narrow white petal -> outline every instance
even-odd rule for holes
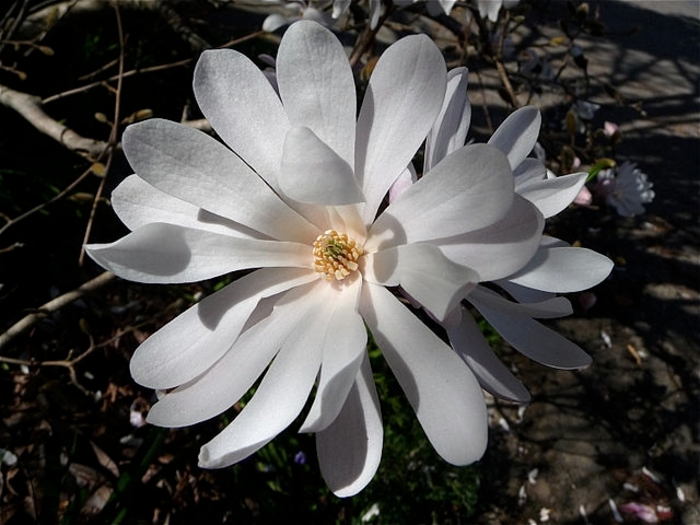
[[[398,199],[411,185],[417,181],[417,174],[412,162],[411,162],[404,171],[403,171],[392,185],[389,191],[388,201],[391,203]]]
[[[410,244],[391,248],[363,257],[362,262],[363,277],[370,282],[387,286],[400,286],[415,300],[441,321],[448,315],[480,280],[479,275],[467,267],[458,265],[443,255],[438,247],[427,244]]]
[[[499,127],[494,133],[488,143],[498,148],[506,154],[510,163],[513,170],[526,158],[533,149],[540,131],[541,121],[541,117],[538,109],[534,106],[525,106],[512,113]]]
[[[192,229],[165,223],[151,223],[143,226],[111,244],[94,244],[85,246],[87,253],[100,265],[127,280],[150,283],[175,283],[194,282],[223,275],[238,270],[261,267],[283,267],[312,268],[311,246],[304,244],[233,237],[212,232]]]
[[[371,481],[380,463],[383,440],[383,430],[380,406],[368,357],[365,353],[354,383],[339,415],[329,427],[316,434],[316,446],[320,469],[324,479],[331,490],[339,497],[348,497],[357,494]]]
[[[491,394],[498,397],[521,403],[527,403],[530,399],[530,394],[522,384],[505,366],[497,357],[484,338],[477,324],[468,312],[464,309],[460,324],[447,330],[450,342],[453,348],[475,374],[481,386]]]
[[[466,465],[478,460],[484,453],[487,441],[487,416],[481,388],[470,370],[451,348],[444,343],[403,306],[389,291],[380,286],[364,283],[360,309],[368,326],[414,410],[428,438],[437,452],[448,462],[455,465]]]
[[[136,175],[130,175],[116,187],[111,196],[112,208],[123,223],[132,231],[147,224],[160,222],[209,231],[225,235],[240,237],[255,237],[256,232],[248,229],[237,223],[214,214],[190,203],[167,194],[155,188]]]
[[[366,353],[367,334],[363,320],[357,311],[362,280],[357,278],[353,283],[344,286],[335,293],[328,305],[328,321],[317,334],[318,338],[324,341],[323,348],[323,363],[314,402],[299,432],[317,432],[325,429],[336,419],[344,404],[357,375],[363,357]]]
[[[312,388],[321,363],[325,341],[317,337],[328,318],[325,306],[330,296],[322,291],[322,287],[318,287],[311,292],[316,300],[314,305],[309,309],[306,322],[299,323],[298,328],[289,335],[256,391],[253,397],[235,419],[220,433],[212,440],[201,448],[198,465],[205,468],[219,468],[231,465],[244,459],[272,440],[275,436],[293,422],[304,406]],[[327,292],[331,287],[325,286]]]
[[[200,109],[224,142],[273,187],[277,190],[277,173],[285,135],[290,126],[279,97],[265,76],[252,61],[242,54],[233,50],[207,50],[201,55],[196,67],[194,77],[194,92]]]
[[[212,341],[212,336],[208,337],[210,344],[215,344],[221,349],[228,349],[224,355],[203,373],[187,383],[166,393],[150,410],[148,420],[151,424],[168,427],[178,427],[190,425],[206,420],[223,412],[235,404],[248,391],[292,333],[296,330],[313,303],[312,288],[323,282],[289,291],[281,298],[275,297],[277,303],[270,315],[245,332],[237,339],[221,340],[223,336],[232,334],[220,334],[217,341]],[[185,351],[193,358],[212,358],[205,353],[211,353],[211,348],[195,341],[196,349],[206,355],[198,356],[189,347]],[[178,355],[174,355],[180,366],[186,366],[184,360]],[[240,330],[240,316],[234,322]],[[231,320],[222,318],[220,325]],[[230,328],[224,326],[223,330],[230,332]],[[198,368],[200,363],[193,363]]]
[[[546,219],[559,213],[572,203],[584,185],[588,174],[583,172],[530,183],[526,185],[521,189],[516,189],[520,195],[532,202],[541,212]]]
[[[540,248],[530,262],[523,269],[508,277],[508,280],[516,284],[548,292],[561,293],[566,293],[584,290],[592,287],[598,284],[606,278],[612,270],[613,264],[610,259],[594,251],[585,248],[563,247]]]
[[[489,289],[482,286],[478,286],[469,295],[468,300],[474,304],[482,305],[499,311],[504,314],[508,314],[533,317],[542,319],[551,318],[556,318],[571,315],[573,311],[570,301],[563,297],[555,297],[540,302],[530,303],[518,303],[510,301]]]
[[[532,203],[516,194],[511,210],[504,218],[492,225],[466,234],[447,239],[439,239],[432,242],[440,247],[444,254],[458,264],[470,267],[479,274],[482,281],[490,281],[508,276],[517,271],[529,262],[538,249],[541,233],[544,227],[544,219]]]
[[[308,128],[346,162],[352,173],[354,166],[354,157],[356,114],[356,97],[354,80],[347,56],[340,42],[330,31],[318,24],[306,21],[300,21],[289,28],[283,36],[277,55],[277,75],[281,98],[291,125]]]
[[[144,386],[156,389],[170,389],[190,381],[209,368],[233,345],[260,301],[262,299],[317,280],[319,275],[314,271],[294,269],[261,269],[237,280],[188,309],[152,335],[138,347],[130,362],[130,370],[135,381]]]
[[[355,178],[351,166],[318,137],[312,130],[306,127],[294,127],[287,133],[282,156],[279,177],[280,188],[285,195],[299,202],[324,205],[344,205],[362,202],[364,198]]]
[[[532,182],[545,180],[547,177],[547,168],[538,159],[532,158],[526,158],[512,171],[515,179],[515,189],[517,193],[528,184]]]
[[[509,294],[516,300],[522,303],[533,303],[545,301],[556,297],[556,294],[533,289],[518,285],[506,279],[500,279],[493,282],[496,284]]]
[[[471,106],[467,97],[468,70],[464,67],[459,67],[449,71],[447,75],[447,82],[445,98],[441,110],[426,139],[424,167],[424,175],[448,154],[464,146],[471,118]]]
[[[511,169],[506,158],[498,149],[482,144],[476,144],[463,147],[449,155],[408,189],[382,213],[371,227],[365,249],[370,253],[379,249],[398,245],[432,240],[462,234],[490,226],[506,216],[513,202],[514,195],[514,184]]]
[[[162,119],[151,119],[129,127],[124,134],[123,143],[126,156],[135,172],[150,184],[164,192],[239,223],[276,239],[285,240],[313,241],[318,230],[291,209],[245,163],[222,144],[198,130]]]
[[[428,133],[441,107],[445,91],[446,75],[444,61],[441,53],[432,41],[424,35],[412,35],[400,40],[386,50],[376,65],[365,94],[357,125],[357,138],[355,154],[355,172],[366,199],[363,217],[366,224],[371,223],[384,197],[392,184],[409,163]]]

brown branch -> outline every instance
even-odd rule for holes
[[[26,331],[39,321],[68,304],[94,291],[108,283],[116,277],[110,271],[106,271],[72,291],[66,293],[54,299],[43,305],[36,311],[26,316],[12,326],[5,332],[0,335],[0,350],[4,349],[17,337]],[[6,358],[2,358],[3,361],[8,362]]]
[[[70,150],[94,161],[102,155],[108,147],[108,143],[93,139],[85,138],[69,128],[53,119],[44,112],[40,98],[26,93],[16,91],[0,84],[0,104],[12,109],[17,112],[38,130],[60,143]]]

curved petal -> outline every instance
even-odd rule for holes
[[[506,279],[495,280],[494,282],[517,301],[523,303],[534,303],[549,300],[557,296],[556,294],[549,292],[545,292],[521,286],[511,282]]]
[[[504,152],[507,156],[513,170],[526,158],[533,149],[540,131],[541,119],[539,110],[534,106],[525,106],[515,111],[499,126],[487,143]]]
[[[219,468],[231,465],[246,458],[266,444],[293,422],[303,408],[314,384],[321,363],[325,340],[316,337],[328,320],[326,304],[332,298],[325,292],[333,290],[327,286],[313,289],[314,303],[306,315],[308,321],[298,324],[297,329],[291,332],[261,382],[252,398],[234,420],[212,440],[200,449],[199,466],[206,468]]]
[[[148,338],[138,347],[130,362],[130,371],[135,381],[144,386],[156,389],[171,389],[192,380],[210,367],[233,345],[260,301],[265,298],[317,280],[319,275],[313,271],[294,269],[261,269],[241,278],[201,301],[178,316]]]
[[[532,203],[521,197],[516,195],[510,212],[501,220],[486,228],[448,239],[439,239],[432,242],[440,247],[444,254],[458,264],[474,269],[479,274],[481,281],[490,281],[510,275],[527,264],[538,250],[542,231],[544,227],[544,219]]]
[[[609,275],[613,267],[613,262],[604,256],[586,248],[560,247],[540,248],[532,259],[523,269],[508,277],[509,281],[523,286],[548,292],[561,293],[566,293],[584,290],[597,285]]]
[[[357,494],[371,481],[380,463],[383,440],[383,430],[380,405],[371,370],[368,355],[364,353],[360,369],[339,415],[328,428],[316,434],[316,450],[322,476],[331,490],[339,497],[348,497]]]
[[[535,158],[526,158],[515,168],[513,169],[513,173],[515,180],[515,191],[519,193],[521,188],[532,182],[545,180],[547,177],[547,169],[544,164]]]
[[[487,414],[481,390],[471,371],[452,349],[445,344],[413,315],[388,291],[382,287],[366,283],[361,294],[360,310],[368,326],[414,410],[428,438],[439,455],[448,462],[455,465],[466,465],[478,460],[484,453],[487,441]]]
[[[366,199],[363,216],[366,225],[371,223],[384,197],[392,184],[409,163],[428,133],[441,107],[445,92],[446,74],[443,56],[433,42],[426,35],[411,35],[400,40],[387,49],[378,61],[368,85],[358,119],[355,158],[355,172]]]
[[[583,172],[530,183],[521,188],[516,190],[519,194],[533,203],[538,208],[545,218],[551,217],[559,213],[572,203],[584,185],[588,174]]]
[[[363,320],[357,311],[362,280],[357,278],[353,283],[336,290],[337,295],[328,305],[328,321],[317,334],[318,338],[324,341],[323,348],[323,361],[315,399],[299,432],[316,432],[326,429],[338,416],[345,403],[349,392],[355,381],[363,357],[366,353],[367,334]]]
[[[155,188],[136,175],[130,175],[117,186],[112,193],[111,200],[112,208],[123,223],[132,231],[147,224],[161,222],[238,237],[255,238],[258,233],[248,229],[239,224],[214,214],[190,203],[167,194]]]
[[[514,187],[512,172],[506,158],[498,149],[482,144],[476,144],[463,147],[451,154],[409,188],[381,214],[371,228],[364,248],[368,253],[396,245],[428,241],[461,234],[489,226],[506,216],[513,203]]]
[[[555,297],[543,301],[531,303],[517,303],[509,300],[483,286],[477,286],[471,293],[468,299],[470,302],[479,304],[497,310],[501,313],[539,318],[556,318],[571,315],[573,311],[570,301],[563,297]]]
[[[180,427],[195,424],[220,414],[235,404],[248,391],[292,333],[299,328],[300,323],[314,301],[312,288],[306,286],[289,291],[280,298],[269,316],[245,332],[236,340],[236,334],[219,334],[219,346],[227,350],[225,354],[208,369],[187,383],[166,393],[151,409],[148,416],[148,422],[155,425],[169,427]],[[178,354],[170,349],[174,360],[182,367],[188,365]],[[195,342],[202,353],[211,353],[211,349]],[[222,325],[222,331],[230,332],[231,328]],[[187,349],[188,357],[193,358],[193,350]],[[232,339],[222,340],[224,335],[233,335]],[[240,316],[235,325],[240,330]],[[220,325],[230,320],[222,318]],[[195,362],[196,368],[202,368]]]
[[[387,286],[400,286],[415,300],[424,307],[439,320],[443,321],[448,315],[480,280],[479,275],[469,268],[456,264],[444,256],[438,247],[427,244],[410,244],[391,248],[362,257],[362,265],[363,277],[370,282]]]
[[[356,97],[354,80],[346,53],[337,38],[328,30],[318,24],[307,21],[300,21],[289,28],[285,33],[280,44],[277,56],[277,77],[282,101],[291,125],[308,128],[346,162],[353,173],[354,158],[356,115]]]
[[[506,368],[486,342],[477,324],[468,312],[464,310],[460,323],[456,327],[446,329],[452,347],[465,362],[476,376],[482,388],[495,396],[520,403],[527,403],[531,398],[530,394],[519,380]]]
[[[501,312],[488,307],[477,301],[472,302],[470,297],[467,298],[502,337],[518,351],[529,358],[546,366],[559,369],[567,370],[582,369],[591,363],[591,357],[576,345],[559,334],[527,316],[519,316]]]
[[[358,203],[365,200],[354,176],[353,171],[349,164],[339,156],[307,127],[299,127],[290,129],[286,138],[280,167],[279,180],[280,188],[285,195],[299,202],[324,205],[344,205]]]
[[[194,92],[200,109],[224,142],[275,189],[277,189],[277,173],[285,136],[290,126],[280,99],[265,76],[250,59],[235,50],[207,50],[200,57],[194,73]]]
[[[164,192],[277,239],[284,240],[313,241],[319,231],[291,209],[242,161],[222,144],[198,130],[162,119],[151,119],[128,127],[123,136],[123,147],[129,162],[138,175],[152,185]]]
[[[412,162],[410,162],[404,171],[403,171],[392,185],[389,191],[388,202],[392,203],[400,197],[411,185],[417,181],[417,174]]]
[[[471,106],[467,97],[468,70],[464,67],[459,67],[448,71],[447,76],[447,83],[445,97],[441,110],[426,139],[424,169],[424,175],[450,153],[464,146],[471,118]]]
[[[233,237],[212,232],[193,229],[165,223],[153,223],[145,225],[111,244],[94,244],[85,246],[87,253],[100,265],[127,280],[148,283],[180,283],[200,281],[238,270],[261,267],[283,267],[312,268],[311,246],[296,243]]]

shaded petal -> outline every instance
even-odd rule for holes
[[[218,325],[223,327],[215,342],[210,334],[207,340],[227,352],[213,366],[191,381],[168,392],[151,408],[148,417],[149,422],[158,426],[173,427],[187,426],[206,420],[223,412],[235,404],[252,386],[284,343],[299,326],[314,300],[312,287],[322,283],[315,284],[294,289],[277,299],[274,309],[270,315],[245,332],[236,340],[235,328],[241,329],[240,316],[233,320],[235,329],[222,325],[227,324],[232,316],[227,314]],[[200,356],[210,360],[214,357],[210,348],[196,342],[197,349],[206,355]],[[170,347],[170,355],[183,367],[188,364]],[[199,357],[191,349],[186,349],[189,358]],[[233,339],[222,339],[227,335],[232,335]],[[197,369],[201,368],[198,362],[193,362]]]
[[[559,293],[566,293],[584,290],[596,285],[605,279],[612,270],[613,262],[606,257],[594,251],[584,248],[562,247],[540,248],[532,259],[523,269],[508,277],[508,280],[516,284],[548,292]]]
[[[522,303],[540,302],[554,298],[556,294],[549,292],[545,292],[521,286],[511,282],[506,279],[501,279],[499,280],[493,281],[516,300]]]
[[[235,342],[260,300],[319,279],[315,271],[295,269],[261,269],[243,277],[228,285],[221,290],[207,297],[178,316],[152,335],[138,347],[130,362],[131,374],[135,381],[144,386],[156,389],[169,389],[183,384],[193,379],[213,365]]]
[[[527,403],[531,397],[529,393],[523,385],[506,367],[497,357],[484,338],[477,324],[468,312],[464,310],[460,323],[456,327],[446,329],[452,347],[465,362],[476,376],[482,388],[486,390],[493,395],[502,398],[521,403]]]
[[[362,202],[364,198],[355,178],[351,166],[339,156],[307,127],[299,127],[290,129],[285,140],[279,175],[280,188],[285,195],[300,202],[325,205],[344,205]]]
[[[277,189],[277,174],[285,136],[290,126],[279,97],[265,76],[250,59],[236,50],[207,50],[200,57],[194,73],[194,92],[200,109],[224,142],[275,189]]]
[[[464,146],[471,118],[471,106],[467,97],[468,70],[464,67],[459,67],[448,71],[447,76],[447,83],[445,97],[441,110],[426,139],[424,169],[424,175],[450,153]]]
[[[449,155],[428,173],[409,188],[381,214],[371,228],[364,248],[368,253],[396,245],[420,242],[457,235],[487,227],[505,216],[511,207],[514,197],[512,172],[506,158],[498,149],[482,144],[476,144],[463,147]]]
[[[504,152],[507,156],[511,166],[514,169],[527,157],[534,147],[540,130],[541,122],[541,118],[539,110],[534,106],[525,106],[515,111],[499,126],[490,139],[488,143]]]
[[[298,324],[297,329],[290,333],[252,398],[234,420],[212,440],[200,449],[199,466],[206,468],[219,468],[231,465],[247,457],[269,442],[298,416],[305,404],[313,385],[321,363],[325,341],[317,337],[329,319],[327,306],[333,288],[320,286],[313,290],[314,303],[308,311],[305,322]]]
[[[529,183],[516,190],[519,194],[533,203],[541,212],[546,219],[559,213],[571,204],[578,194],[585,183],[588,174],[584,172]]]
[[[415,300],[441,321],[450,313],[479,281],[479,275],[469,268],[456,264],[444,256],[438,247],[427,244],[410,244],[391,248],[362,257],[363,277],[370,282],[387,286],[400,286]]]
[[[541,233],[544,227],[544,219],[532,203],[516,194],[511,210],[503,219],[488,227],[448,239],[439,239],[432,242],[440,247],[444,254],[458,264],[470,267],[478,273],[482,281],[490,281],[508,276],[528,263],[539,248]]]
[[[283,267],[312,268],[311,247],[305,244],[234,237],[211,232],[162,223],[154,223],[145,225],[113,243],[85,245],[86,251],[98,264],[127,280],[148,283],[180,283],[200,281],[238,270],[260,267]]]
[[[411,185],[417,181],[417,174],[412,162],[410,162],[404,171],[403,171],[392,185],[389,191],[388,201],[391,203],[398,199]]]
[[[428,133],[440,109],[445,92],[446,74],[443,56],[433,42],[426,35],[413,35],[401,39],[386,50],[377,63],[368,85],[358,120],[355,156],[355,172],[366,199],[363,216],[365,223],[370,224],[389,188],[411,160]]]
[[[452,349],[445,344],[411,313],[387,290],[382,287],[366,283],[361,296],[360,311],[415,412],[430,442],[443,459],[454,465],[466,465],[478,460],[484,453],[487,441],[487,414],[481,390],[471,371]]]
[[[515,180],[515,191],[518,192],[527,184],[531,182],[545,180],[547,177],[547,169],[538,159],[532,158],[526,158],[515,168],[513,169],[513,173]]]
[[[313,241],[319,231],[291,209],[242,161],[222,144],[200,131],[183,125],[160,119],[152,119],[130,126],[123,135],[124,151],[132,167],[138,175],[152,185],[168,194],[191,203],[277,239],[284,240]]]
[[[307,21],[300,21],[289,28],[285,33],[280,44],[277,56],[277,75],[281,98],[291,126],[308,128],[346,162],[353,173],[354,160],[356,105],[355,83],[346,53],[337,38],[328,30],[318,24]]]
[[[364,353],[360,369],[339,415],[329,427],[316,434],[316,449],[321,473],[329,488],[339,497],[348,497],[357,494],[371,481],[380,463],[383,440],[383,430],[380,405],[371,370],[368,355]]]
[[[299,432],[316,432],[326,429],[338,416],[356,379],[363,357],[366,353],[367,332],[363,321],[357,310],[362,283],[362,279],[355,279],[355,281],[336,290],[337,295],[328,305],[328,321],[316,335],[323,341],[323,363],[314,402]]]
[[[571,315],[573,311],[570,301],[563,297],[554,297],[540,302],[530,303],[516,303],[505,298],[491,290],[482,286],[478,286],[471,293],[467,299],[471,302],[477,302],[480,304],[499,311],[504,314],[509,314],[539,318],[556,318]]]
[[[130,175],[116,187],[111,196],[111,203],[113,209],[121,221],[132,231],[147,224],[161,222],[238,237],[255,237],[259,234],[239,224],[214,214],[190,203],[169,195],[155,188],[136,175]]]

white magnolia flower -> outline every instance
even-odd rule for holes
[[[486,412],[479,384],[463,361],[386,288],[399,286],[442,320],[480,279],[507,276],[524,266],[538,249],[543,218],[528,201],[516,195],[508,157],[488,144],[457,148],[377,216],[386,193],[421,145],[442,108],[446,81],[445,63],[437,47],[425,35],[407,36],[385,51],[372,74],[357,121],[355,83],[343,47],[331,33],[314,22],[293,23],[282,38],[277,57],[278,94],[258,68],[245,56],[231,49],[204,52],[195,70],[194,89],[199,106],[224,144],[196,130],[157,118],[128,127],[123,138],[123,149],[135,173],[112,193],[113,209],[133,232],[113,243],[86,247],[93,260],[124,278],[147,283],[191,282],[259,267],[198,303],[148,338],[135,352],[130,367],[134,380],[163,394],[147,416],[152,424],[171,427],[191,425],[222,413],[236,403],[267,369],[255,393],[234,421],[200,451],[201,467],[226,467],[247,457],[273,439],[299,416],[315,383],[317,394],[300,431],[315,432],[320,469],[331,489],[341,496],[353,495],[369,483],[380,461],[383,434],[380,411],[366,350],[366,324],[396,376],[435,450],[448,462],[460,466],[477,460],[486,448]]]
[[[443,13],[449,15],[456,1],[457,0],[426,0],[425,4],[428,11],[431,15],[438,15]],[[394,5],[401,6],[419,2],[421,0],[394,0]]]
[[[464,297],[517,351],[542,364],[559,369],[578,369],[590,364],[590,357],[577,346],[533,319],[561,317],[572,313],[570,301],[555,294],[584,290],[601,282],[611,271],[612,261],[590,250],[571,247],[559,239],[542,237],[540,246],[526,265],[512,273],[480,271],[481,281],[492,281],[491,288],[479,284]],[[541,123],[539,111],[532,106],[519,109],[507,118],[488,142],[505,153],[513,169],[516,192],[522,200],[536,206],[543,219],[552,217],[567,207],[579,193],[588,174],[580,173],[557,177],[548,176],[546,167],[539,160],[527,157],[535,146]],[[471,315],[464,308],[446,318],[445,326],[452,346],[476,374],[483,388],[496,396],[520,402],[528,401],[530,396],[526,389],[500,361],[491,350]],[[467,72],[464,67],[448,72],[447,90],[443,108],[427,139],[424,172],[428,172],[447,155],[465,143],[471,112],[466,93]],[[517,301],[507,299],[492,289],[494,284]],[[470,261],[456,257],[450,257],[457,263],[470,265]],[[404,184],[409,175],[405,172],[397,185]]]
[[[604,197],[607,204],[615,208],[618,214],[624,217],[630,217],[644,213],[645,209],[643,205],[652,202],[654,198],[653,184],[648,180],[648,176],[636,167],[636,164],[626,161],[616,169],[601,170],[597,177],[596,192]]]
[[[268,32],[273,32],[280,28],[300,20],[307,20],[314,21],[328,27],[333,26],[335,16],[332,17],[323,10],[323,5],[320,5],[314,0],[290,1],[282,0],[263,0],[263,2],[272,5],[278,5],[283,7],[282,13],[273,13],[267,16],[263,22],[262,29]]]
[[[520,0],[477,0],[477,4],[479,13],[482,18],[486,17],[493,22],[497,21],[500,8],[510,9],[519,3]]]

